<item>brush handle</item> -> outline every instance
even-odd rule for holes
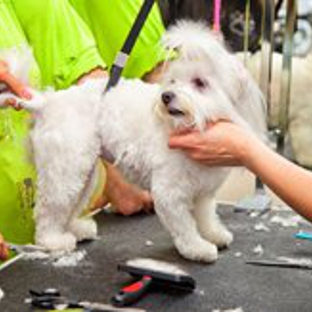
[[[152,282],[152,277],[148,276],[143,276],[140,280],[136,282],[121,289],[118,293],[113,296],[112,301],[113,305],[120,307],[132,304],[133,303],[140,299],[145,293],[151,284]]]

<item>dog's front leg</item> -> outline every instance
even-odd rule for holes
[[[164,176],[164,178],[157,179],[153,179],[152,188],[152,193],[155,205],[155,210],[165,228],[169,231],[180,254],[186,258],[192,260],[207,262],[213,262],[217,260],[218,254],[217,247],[213,244],[201,237],[198,231],[195,220],[191,213],[192,204],[192,200],[185,195],[184,191],[178,188],[175,188],[174,181],[168,181],[168,177]]]
[[[224,226],[216,212],[217,206],[213,194],[208,194],[197,199],[195,203],[195,208],[193,214],[197,222],[197,226],[200,232],[201,236],[216,245],[220,248],[228,247],[233,240],[233,236],[231,232]]]

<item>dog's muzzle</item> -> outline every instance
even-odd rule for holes
[[[185,114],[184,112],[178,109],[174,106],[174,104],[176,97],[175,93],[171,91],[167,91],[162,93],[161,98],[164,105],[169,114],[173,116],[184,116]]]

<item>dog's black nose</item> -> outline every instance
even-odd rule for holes
[[[173,100],[175,98],[175,94],[173,92],[169,91],[162,93],[161,97],[163,102],[166,106],[170,104]]]

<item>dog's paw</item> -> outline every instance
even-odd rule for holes
[[[210,232],[201,233],[203,237],[204,238],[208,240],[210,242],[216,245],[219,249],[226,248],[232,243],[233,239],[233,234],[228,230],[224,227],[220,227],[219,229],[215,229],[214,231],[208,231]]]
[[[95,221],[91,218],[77,218],[70,223],[69,229],[73,235],[77,238],[78,241],[95,239],[97,236],[97,225]]]
[[[180,254],[187,259],[197,261],[205,262],[210,263],[215,262],[218,258],[218,251],[217,247],[209,242],[202,239],[196,241],[191,243],[190,241],[186,242],[178,239],[175,239],[175,244]]]
[[[71,233],[67,232],[63,233],[52,232],[48,232],[43,235],[39,236],[37,234],[36,240],[36,244],[41,246],[52,252],[69,252],[73,251],[76,247],[76,243],[77,241],[75,236]]]

